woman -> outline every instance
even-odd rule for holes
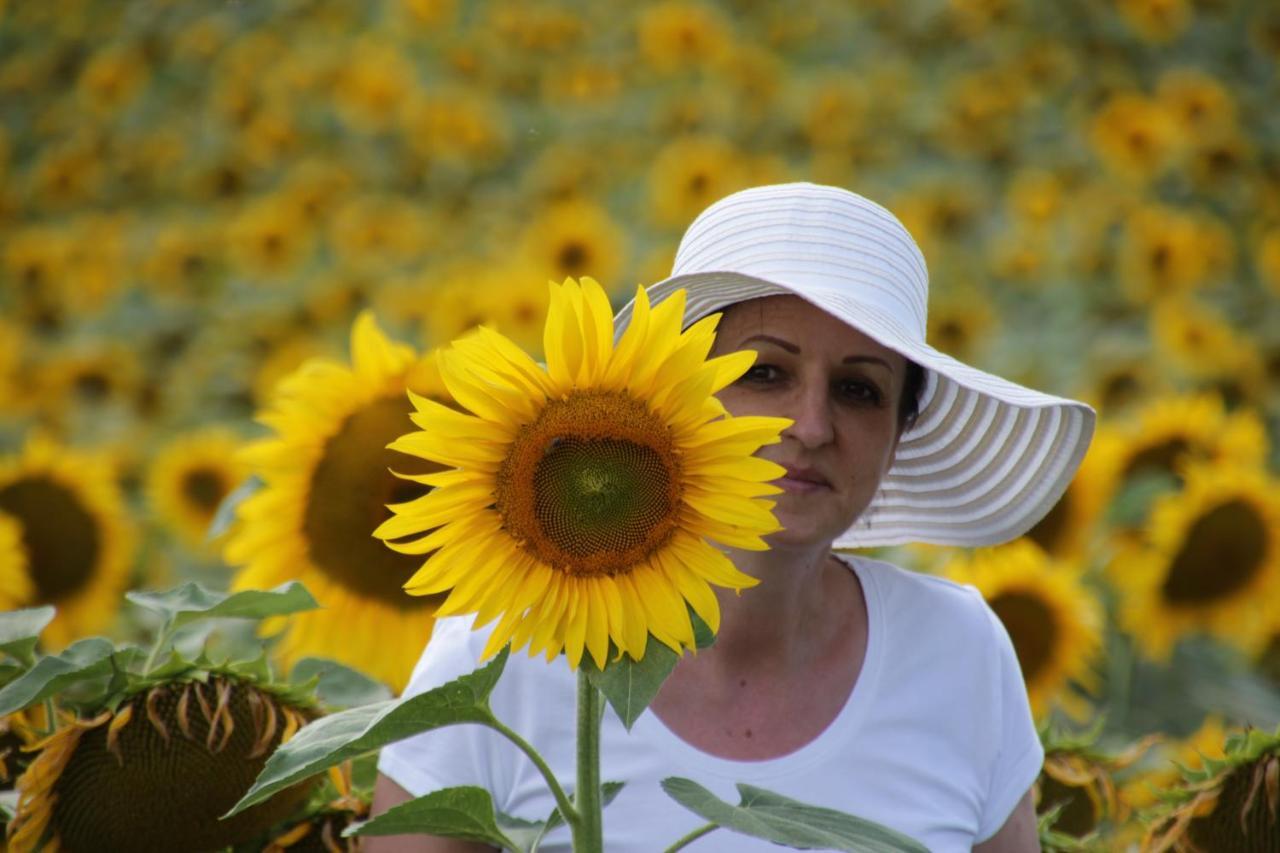
[[[762,582],[741,595],[719,594],[723,622],[714,647],[683,659],[630,734],[608,714],[602,736],[603,778],[627,783],[604,814],[607,850],[660,850],[702,822],[664,796],[657,781],[669,775],[688,776],[735,803],[737,781],[871,819],[904,832],[934,850],[1022,851],[1039,849],[1030,790],[1043,758],[1009,636],[975,590],[861,557],[836,555],[833,548],[918,542],[971,546],[1003,542],[1028,530],[1061,496],[1083,455],[1094,426],[1089,407],[1030,391],[952,360],[924,344],[927,271],[915,242],[891,213],[851,192],[807,183],[750,189],[721,200],[699,216],[683,238],[672,277],[649,289],[655,303],[679,287],[689,292],[685,323],[721,310],[717,351],[756,350],[755,366],[719,396],[730,413],[786,416],[795,423],[760,454],[786,467],[775,509],[783,530],[769,538],[770,551],[731,553],[736,566]],[[453,727],[384,749],[374,810],[453,784],[479,784],[491,791],[500,812],[541,819],[554,807],[536,771],[501,738],[479,727]],[[512,657],[492,701],[497,716],[530,739],[564,778],[572,778],[574,678],[566,666]],[[474,669],[485,638],[462,620],[443,620],[419,666],[409,691],[423,690]],[[376,839],[369,850],[479,850],[475,845],[438,839]],[[763,850],[777,847],[722,830],[695,841],[692,850]]]

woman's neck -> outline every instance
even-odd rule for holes
[[[729,554],[738,569],[760,580],[759,584],[738,594],[725,589],[717,589],[722,619],[712,657],[729,668],[748,667],[757,672],[769,667],[790,669],[808,664],[827,647],[835,631],[849,631],[851,618],[865,617],[856,577],[832,555],[828,546],[800,549],[775,548],[764,552],[734,551]]]

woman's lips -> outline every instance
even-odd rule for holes
[[[786,472],[783,477],[775,481],[775,484],[789,492],[801,494],[830,490],[830,483],[823,476],[813,469],[785,466]]]

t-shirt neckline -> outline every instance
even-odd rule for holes
[[[868,634],[863,663],[858,678],[839,712],[826,729],[810,742],[783,756],[760,760],[737,760],[711,755],[689,744],[669,729],[655,713],[645,712],[635,723],[632,732],[663,752],[675,763],[697,774],[707,774],[740,781],[773,778],[802,771],[815,763],[826,759],[851,739],[865,717],[881,673],[883,649],[883,610],[881,592],[873,572],[856,556],[836,554],[855,573],[862,587],[867,612]]]

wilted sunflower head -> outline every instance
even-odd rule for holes
[[[11,847],[22,852],[54,844],[54,849],[135,851],[215,849],[254,839],[294,811],[306,798],[312,785],[303,783],[254,808],[225,821],[219,820],[250,787],[272,750],[317,714],[298,700],[229,674],[191,675],[155,684],[92,716],[70,719],[43,742],[37,757],[18,781],[19,806],[9,830]]]
[[[421,429],[394,442],[393,448],[451,469],[411,480],[435,489],[422,497],[392,506],[395,515],[375,533],[401,554],[430,554],[406,588],[417,595],[449,594],[438,614],[477,613],[478,626],[501,616],[485,651],[491,655],[507,643],[552,657],[564,650],[575,668],[587,649],[598,666],[605,666],[610,644],[640,660],[650,634],[677,651],[694,645],[688,605],[715,631],[720,613],[709,583],[740,589],[754,584],[706,540],[762,550],[762,537],[779,529],[767,500],[782,469],[752,455],[761,445],[777,441],[786,419],[728,416],[713,394],[741,375],[755,357],[749,352],[708,359],[718,314],[681,331],[683,291],[651,309],[643,289],[637,295],[635,316],[615,346],[611,306],[602,288],[591,279],[553,286],[544,337],[545,369],[506,338],[488,329],[458,341],[440,356],[443,379],[465,413],[416,396],[413,420]]]
[[[1181,787],[1167,795],[1167,802],[1156,810],[1142,849],[1156,852],[1194,853],[1198,851],[1271,851],[1280,849],[1280,730],[1273,734],[1250,730],[1227,736],[1223,759],[1206,759],[1200,770],[1184,770]]]
[[[37,436],[30,439],[20,456],[0,459],[0,514],[9,517],[8,534],[0,530],[0,539],[11,539],[14,522],[21,530],[21,562],[25,562],[25,579],[5,584],[0,601],[25,588],[29,594],[14,606],[54,604],[58,612],[42,637],[49,647],[61,647],[73,639],[99,630],[114,617],[127,576],[135,539],[112,467],[105,457],[73,450]],[[0,542],[0,579],[16,574],[11,540],[7,550]]]
[[[1105,751],[1097,745],[1100,725],[1091,730],[1074,736],[1048,726],[1039,732],[1045,749],[1045,761],[1034,787],[1037,813],[1042,814],[1057,809],[1058,813],[1050,828],[1055,832],[1076,839],[1092,841],[1102,832],[1122,824],[1128,817],[1128,806],[1117,794],[1116,775],[1140,758],[1154,742],[1156,738],[1144,738],[1115,753]]]

